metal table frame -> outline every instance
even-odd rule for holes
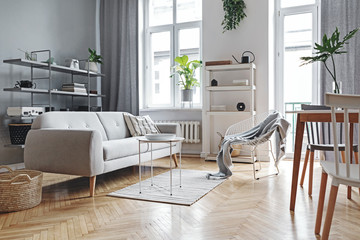
[[[182,141],[185,139],[181,137],[176,137],[172,139],[166,140],[148,140],[148,139],[144,137],[141,137],[137,138],[139,145],[138,151],[139,155],[139,192],[141,195],[141,148],[140,150],[141,143],[145,143],[150,144],[151,162],[151,186],[153,186],[153,154],[152,144],[155,143],[168,143],[170,146],[170,192],[170,196],[172,196],[172,149],[172,144],[175,143],[180,143],[179,148],[180,146],[179,152],[180,166],[179,164],[180,170],[180,188],[182,187],[181,180],[181,155]]]

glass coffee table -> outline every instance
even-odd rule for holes
[[[179,153],[179,157],[180,183],[180,189],[181,187],[181,155],[182,141],[185,139],[181,137],[175,137],[171,139],[167,140],[150,140],[145,137],[141,137],[137,138],[139,145],[138,151],[139,153],[139,192],[141,195],[141,151],[140,147],[142,143],[145,143],[150,144],[151,164],[151,186],[153,186],[153,156],[152,151],[153,153],[152,144],[155,143],[168,143],[170,146],[170,195],[172,195],[172,158],[173,152],[172,154],[173,143],[179,143],[180,147]]]

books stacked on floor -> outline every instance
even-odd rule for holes
[[[80,93],[87,93],[85,86],[85,84],[77,83],[67,83],[62,85],[62,89],[60,90],[64,91]]]

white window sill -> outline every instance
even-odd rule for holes
[[[184,111],[201,112],[202,110],[203,109],[199,107],[196,107],[192,108],[147,108],[141,109],[138,111],[143,112],[151,112],[168,111]]]

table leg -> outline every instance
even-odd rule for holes
[[[181,161],[182,155],[181,156],[182,147],[182,142],[179,142],[179,147],[180,147],[179,151],[180,165],[180,189],[182,187],[181,178],[181,174],[182,168]]]
[[[140,144],[140,140],[139,143],[139,151],[138,149],[139,155],[139,192],[141,195],[141,159]]]
[[[353,163],[353,135],[354,123],[350,123],[350,163]]]
[[[172,197],[172,142],[170,142],[170,194]]]
[[[296,132],[295,143],[295,147],[293,163],[292,184],[291,189],[290,210],[294,212],[295,206],[298,181],[299,170],[300,164],[301,152],[303,136],[305,123],[300,121],[300,114],[298,114],[297,119]]]
[[[151,152],[151,186],[153,186],[153,156],[152,143],[150,143],[151,150],[150,148]]]

